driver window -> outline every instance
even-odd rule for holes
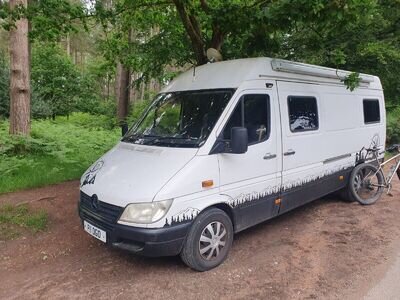
[[[223,132],[224,140],[230,140],[231,136],[231,128],[242,126],[247,128],[248,132],[248,141],[249,145],[264,141],[268,139],[270,131],[270,99],[268,95],[258,94],[243,95],[231,116]]]

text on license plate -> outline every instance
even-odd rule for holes
[[[106,232],[94,226],[86,221],[84,221],[84,230],[94,237],[100,240],[105,243],[106,241]]]

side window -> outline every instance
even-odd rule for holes
[[[258,94],[251,94],[242,96],[224,129],[223,135],[225,140],[230,140],[232,127],[246,127],[248,130],[249,144],[252,144],[264,141],[269,138],[270,128],[270,99],[268,95]]]
[[[379,100],[375,99],[364,99],[363,101],[364,121],[365,124],[375,123],[379,123],[380,121],[380,111]]]
[[[315,97],[297,96],[288,96],[288,106],[289,116],[290,130],[293,132],[301,132],[314,130],[318,130],[319,126],[318,109],[317,105],[317,101]]]

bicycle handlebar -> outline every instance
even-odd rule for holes
[[[381,149],[377,147],[373,147],[375,148],[365,148],[363,149],[369,152],[377,152]]]

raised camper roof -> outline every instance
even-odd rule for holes
[[[211,63],[191,69],[180,75],[167,86],[163,90],[162,92],[227,88],[237,88],[245,81],[252,80],[271,79],[292,80],[296,81],[338,85],[344,86],[343,79],[352,72],[347,71],[307,64],[278,59],[266,58],[248,58]],[[360,74],[361,81],[360,88],[376,89],[381,90],[382,88],[379,78],[375,76],[364,74]]]

